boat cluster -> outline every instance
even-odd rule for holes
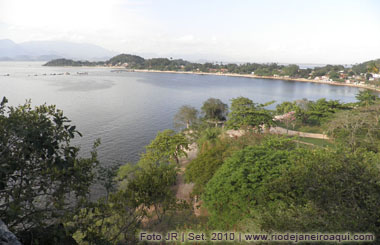
[[[27,75],[28,77],[33,76],[53,76],[68,75],[72,75],[72,74],[68,72],[63,72],[65,73],[53,73],[47,74],[49,73],[37,74],[29,74]],[[77,72],[76,75],[88,75],[88,72]],[[10,76],[10,74],[8,73],[4,74],[1,76]]]

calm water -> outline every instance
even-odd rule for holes
[[[0,62],[0,96],[6,96],[12,106],[24,103],[26,99],[31,99],[34,106],[44,103],[57,105],[79,130],[84,136],[74,143],[81,145],[83,152],[89,152],[95,139],[101,138],[102,144],[99,150],[99,157],[104,165],[119,163],[135,162],[147,143],[155,137],[157,131],[173,127],[172,119],[177,110],[181,105],[188,104],[200,109],[203,102],[210,97],[218,98],[228,104],[231,98],[241,96],[247,97],[256,102],[265,102],[273,100],[280,102],[305,98],[315,100],[320,98],[337,99],[346,102],[355,101],[355,94],[359,92],[357,88],[320,84],[295,82],[278,80],[269,80],[201,75],[145,73],[131,72],[115,73],[105,68],[65,68],[43,67],[42,63],[8,62]],[[51,73],[64,73],[68,71],[71,75],[50,76]],[[77,72],[88,72],[88,75],[78,75]],[[11,76],[2,76],[9,73]]]

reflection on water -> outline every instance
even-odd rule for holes
[[[61,88],[58,89],[61,91],[74,91],[81,92],[79,91],[85,92],[95,90],[100,90],[110,88],[114,85],[114,82],[107,80],[98,79],[80,80],[78,78],[78,81],[73,80],[69,81],[57,81],[53,84],[50,84]]]

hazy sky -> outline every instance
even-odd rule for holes
[[[36,40],[62,40],[93,43],[114,51],[152,56],[171,56],[177,58],[182,57],[195,60],[200,59],[249,62],[316,63],[338,63],[347,64],[380,58],[380,0],[374,0],[249,0],[96,0],[0,0],[0,39],[10,39],[16,42]]]

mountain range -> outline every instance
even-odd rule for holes
[[[8,39],[2,39],[0,42],[0,60],[5,61],[46,61],[54,59],[63,58],[79,60],[87,60],[91,61],[106,60],[116,55],[117,53],[93,44],[83,43],[79,43],[64,41],[33,41],[20,43],[16,43]]]

